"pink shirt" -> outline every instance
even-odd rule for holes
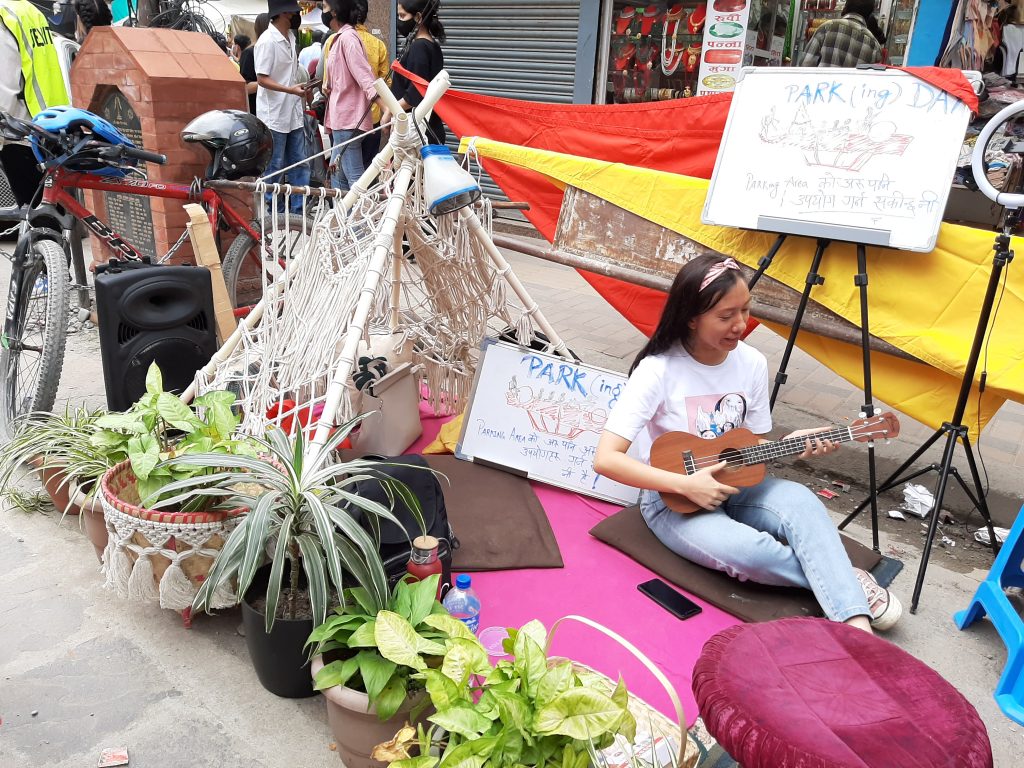
[[[369,103],[377,95],[373,85],[374,79],[362,41],[353,27],[346,24],[341,28],[331,46],[327,64],[327,74],[330,90],[325,125],[330,130],[354,129],[367,130],[372,127],[371,115],[368,109]]]

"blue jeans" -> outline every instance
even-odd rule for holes
[[[265,176],[299,162],[308,157],[304,129],[299,128],[287,133],[270,130],[273,140],[273,148],[270,161],[264,173]],[[294,186],[305,186],[309,184],[310,174],[308,163],[304,163],[286,172],[267,179],[267,183],[288,183]],[[302,208],[302,195],[291,195],[289,202],[289,208],[292,213],[300,213]],[[272,196],[268,193],[266,197],[268,208],[272,205]]]
[[[811,589],[829,620],[844,621],[856,615],[870,616],[865,594],[855,575],[836,528],[823,505],[809,489],[795,482],[769,477],[757,485],[742,489],[714,511],[681,514],[667,508],[658,493],[644,490],[640,499],[641,512],[649,528],[661,542],[681,557],[706,567],[724,572],[737,579],[771,585]]]
[[[332,140],[335,150],[332,154],[332,162],[337,166],[332,178],[332,187],[341,190],[349,190],[352,186],[362,175],[365,170],[361,148],[363,139],[359,138],[343,147],[337,146],[363,134],[359,129],[332,129]],[[341,158],[339,163],[339,153]]]

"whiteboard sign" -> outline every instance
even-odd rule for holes
[[[640,495],[637,489],[620,484],[594,472],[593,464],[597,443],[608,416],[625,386],[626,376],[513,345],[485,338],[469,404],[463,419],[462,430],[455,455],[461,459],[481,462],[521,474],[535,480],[624,505],[634,504]]]
[[[928,252],[934,247],[970,114],[968,107],[955,97],[907,73],[895,69],[787,68],[745,68],[735,90],[702,216],[704,223]]]

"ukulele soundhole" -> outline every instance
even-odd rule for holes
[[[737,469],[743,466],[743,460],[741,452],[737,449],[731,448],[721,451],[718,457],[719,461],[724,461],[728,462],[727,470]]]

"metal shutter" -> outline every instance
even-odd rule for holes
[[[445,64],[454,88],[475,93],[549,103],[591,103],[592,97],[600,0],[442,0],[440,16],[447,38],[443,46]],[[500,199],[506,199],[489,177],[484,177],[483,189],[487,195]],[[459,143],[449,133],[449,146],[455,149]]]

